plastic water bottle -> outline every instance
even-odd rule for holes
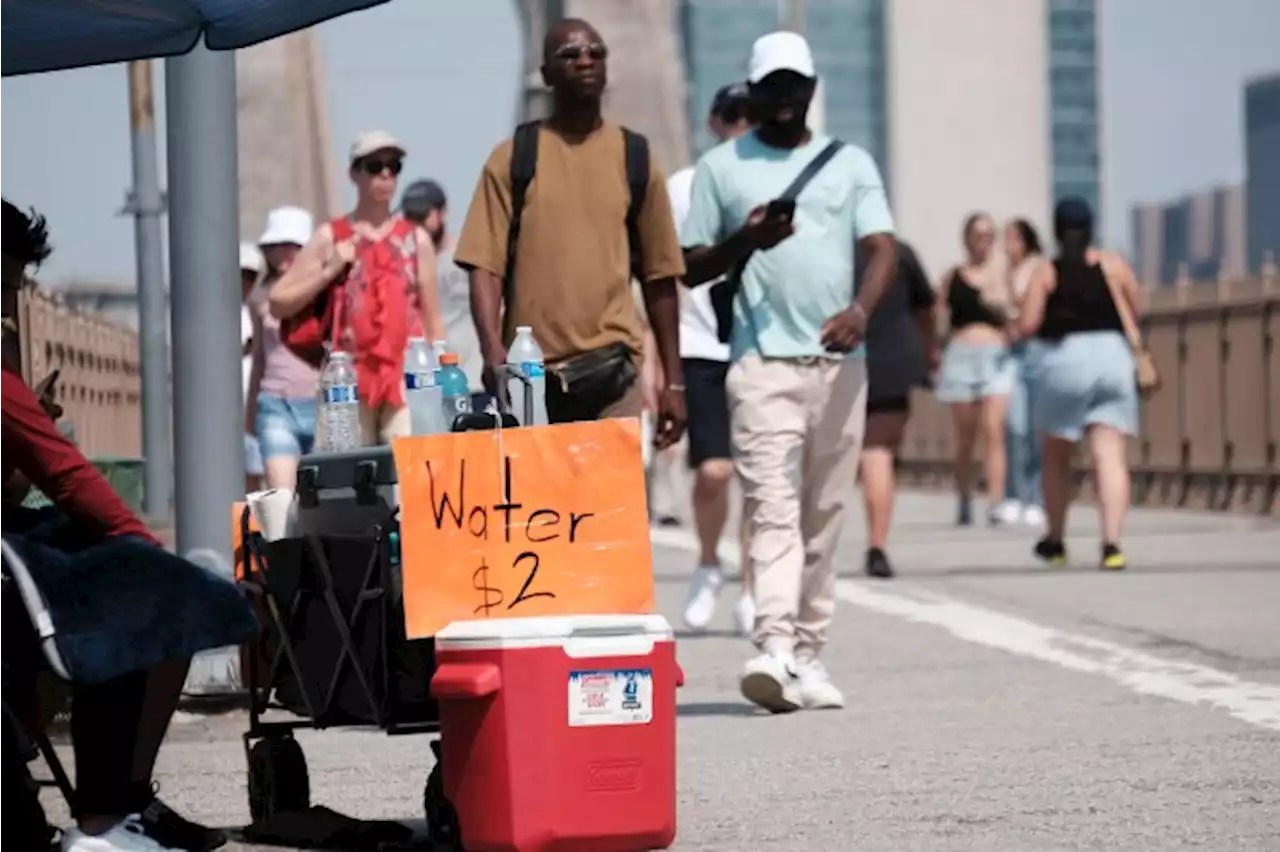
[[[472,409],[469,380],[459,366],[459,358],[456,353],[446,352],[440,356],[440,369],[438,375],[438,382],[442,396],[441,408],[446,431],[451,430],[455,419],[458,415],[471,413]]]
[[[441,392],[436,380],[437,365],[435,358],[424,337],[414,337],[409,339],[405,353],[403,366],[405,403],[409,410],[411,421],[411,435],[437,434],[445,431],[441,417]]]
[[[544,355],[529,326],[517,326],[515,338],[508,350],[507,364],[518,368],[531,383],[533,396],[533,423],[525,423],[524,383],[512,376],[507,380],[513,415],[525,426],[536,425],[547,425],[549,421],[546,403],[546,383]]]
[[[324,437],[323,450],[332,452],[356,449],[362,445],[357,380],[351,357],[347,352],[336,351],[331,353],[320,379],[321,396],[319,416]]]

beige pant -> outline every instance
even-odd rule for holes
[[[365,446],[375,446],[389,444],[393,438],[409,436],[411,432],[411,419],[407,406],[396,407],[387,405],[371,408],[361,404],[360,417],[362,441]]]
[[[854,496],[856,467],[864,433],[867,386],[864,359],[767,359],[749,355],[732,365],[727,376],[735,467],[743,483],[746,519],[751,536],[743,564],[753,581],[756,604],[755,643],[763,649],[814,655],[822,648],[835,607],[833,556],[848,504]]]

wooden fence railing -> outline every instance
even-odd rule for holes
[[[1272,276],[1260,280],[1182,286],[1149,292],[1142,322],[1150,350],[1165,380],[1163,390],[1142,405],[1141,434],[1131,443],[1135,503],[1280,515],[1280,346],[1280,282]],[[903,450],[902,468],[904,481],[926,484],[949,482],[953,449],[950,413],[929,394],[921,393],[913,402],[914,412]],[[1090,465],[1083,458],[1076,471],[1083,488],[1092,489]]]

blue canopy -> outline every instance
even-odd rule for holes
[[[193,49],[203,33],[208,48],[218,51],[242,48],[313,25],[342,14],[378,5],[387,0],[3,0],[0,17],[3,50],[0,59],[4,76],[49,71],[123,61],[181,55]]]

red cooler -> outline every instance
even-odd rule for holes
[[[682,681],[669,624],[658,615],[596,615],[454,622],[436,635],[437,669],[430,688],[440,701],[444,793],[456,811],[466,852],[637,852],[670,847],[676,832],[676,690]]]

